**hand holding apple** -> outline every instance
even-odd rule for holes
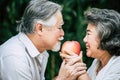
[[[67,41],[63,43],[61,50],[61,52],[66,54],[65,50],[67,49],[72,51],[78,55],[80,54],[81,48],[80,43],[77,41]]]
[[[69,64],[70,63],[71,65],[71,62],[76,61],[77,63],[81,62],[79,63],[83,62],[82,57],[81,45],[80,44],[78,41],[67,41],[63,43],[61,50],[60,55],[63,60],[65,60],[66,65],[68,63]]]

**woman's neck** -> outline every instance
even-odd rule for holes
[[[105,67],[105,66],[109,61],[112,56],[107,52],[106,52],[100,57],[99,58],[100,62],[98,67],[96,71],[97,75],[99,71],[104,67]]]

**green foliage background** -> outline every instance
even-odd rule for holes
[[[65,32],[65,38],[62,43],[67,40],[76,40],[80,42],[83,52],[83,60],[87,65],[89,69],[89,65],[90,66],[93,59],[87,57],[85,53],[85,46],[83,42],[83,39],[85,35],[85,30],[87,25],[84,20],[84,16],[83,15],[85,10],[92,7],[103,8],[113,9],[119,12],[120,12],[120,0],[50,0],[59,4],[63,7],[63,12],[62,10],[64,22],[63,28]],[[30,0],[0,0],[0,38],[0,44],[1,44],[11,37],[17,34],[19,32],[16,32],[16,22],[18,19],[19,21],[22,16],[24,10],[27,4]],[[50,55],[47,67],[45,77],[46,75],[46,80],[51,80],[56,76],[57,76],[62,60],[59,55],[59,52],[55,52],[49,51]]]

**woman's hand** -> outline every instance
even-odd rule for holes
[[[78,55],[75,53],[69,50],[65,50],[65,53],[61,53],[60,51],[60,54],[61,58],[66,61],[66,63],[70,61],[76,60],[73,58],[77,58],[78,57],[80,59],[77,61],[82,62],[83,62],[82,57],[82,51],[78,54],[80,55]]]
[[[80,53],[81,55],[78,56],[78,55],[68,50],[65,52],[69,53],[69,55],[61,53],[60,54],[63,59],[63,62],[62,62],[60,70],[58,76],[56,80],[76,80],[78,77],[79,76],[85,73],[86,73],[86,64],[83,63],[81,58],[83,57],[81,56],[82,54],[82,52]]]
[[[65,64],[65,60],[63,60],[61,67],[59,72],[58,79],[55,80],[74,80],[79,76],[82,74],[86,73],[86,65],[83,63],[77,63],[74,61],[66,63]]]

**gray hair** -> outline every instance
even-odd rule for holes
[[[53,16],[58,10],[61,11],[62,9],[62,7],[58,4],[50,1],[44,0],[31,0],[25,10],[23,16],[21,20],[19,21],[18,22],[17,30],[20,32],[29,33],[33,33],[34,31],[35,26],[34,26],[36,22],[40,21],[44,21],[42,23],[44,22],[45,25],[45,22]],[[47,24],[47,25],[51,26],[48,24]]]
[[[96,27],[96,29],[98,33],[98,35],[100,39],[100,43],[99,48],[104,49],[102,50],[106,50],[112,55],[120,56],[120,14],[117,12],[113,10],[105,9],[103,9],[93,8],[85,12],[85,16],[89,23],[93,23]]]

